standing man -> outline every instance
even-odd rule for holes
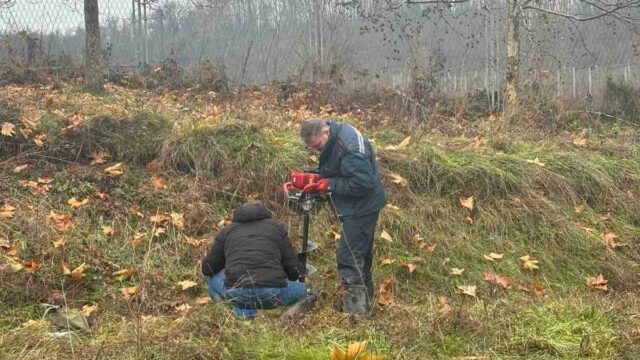
[[[376,224],[380,210],[386,205],[387,200],[376,165],[374,152],[368,139],[351,125],[327,119],[309,119],[302,124],[300,134],[302,139],[308,147],[320,152],[318,170],[321,180],[306,186],[303,192],[330,192],[332,206],[342,223],[343,228],[336,252],[338,270],[344,287],[343,304],[343,312],[356,315],[365,315],[374,295],[371,269],[372,265],[372,251]]]

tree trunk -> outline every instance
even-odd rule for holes
[[[518,0],[507,0],[507,30],[506,32],[507,42],[506,87],[505,92],[505,108],[508,109],[512,108],[518,104],[519,65],[520,60],[519,55],[519,27],[518,4]]]
[[[98,8],[98,0],[84,0],[85,29],[85,85],[89,91],[95,92],[99,92],[103,91],[103,77],[102,58],[100,40],[99,13]]]

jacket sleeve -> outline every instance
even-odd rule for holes
[[[213,276],[223,269],[224,269],[225,265],[224,244],[226,236],[227,231],[224,229],[217,234],[212,246],[208,253],[205,257],[202,262],[202,273],[206,276]]]
[[[281,248],[282,252],[282,265],[284,269],[288,279],[292,281],[296,281],[300,276],[299,263],[297,254],[293,248],[288,237],[286,229],[281,224],[282,236],[282,244]]]
[[[343,176],[331,178],[329,180],[330,191],[337,194],[359,197],[364,195],[368,192],[375,188],[376,182],[376,176],[371,164],[364,154],[357,152],[350,151],[345,154],[340,163],[340,171]]]

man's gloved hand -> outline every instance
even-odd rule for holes
[[[328,178],[324,178],[317,181],[319,182],[309,184],[304,187],[302,191],[304,193],[314,193],[316,192],[321,193],[325,193],[329,191],[329,180]]]

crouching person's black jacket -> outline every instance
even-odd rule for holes
[[[271,218],[269,210],[261,204],[247,204],[239,207],[235,210],[232,223],[223,228],[216,236],[212,247],[202,262],[202,271],[205,276],[213,276],[224,268],[225,274],[225,284],[226,288],[239,287],[283,287],[287,285],[286,279],[297,280],[300,275],[298,267],[298,258],[289,241],[285,227]]]

